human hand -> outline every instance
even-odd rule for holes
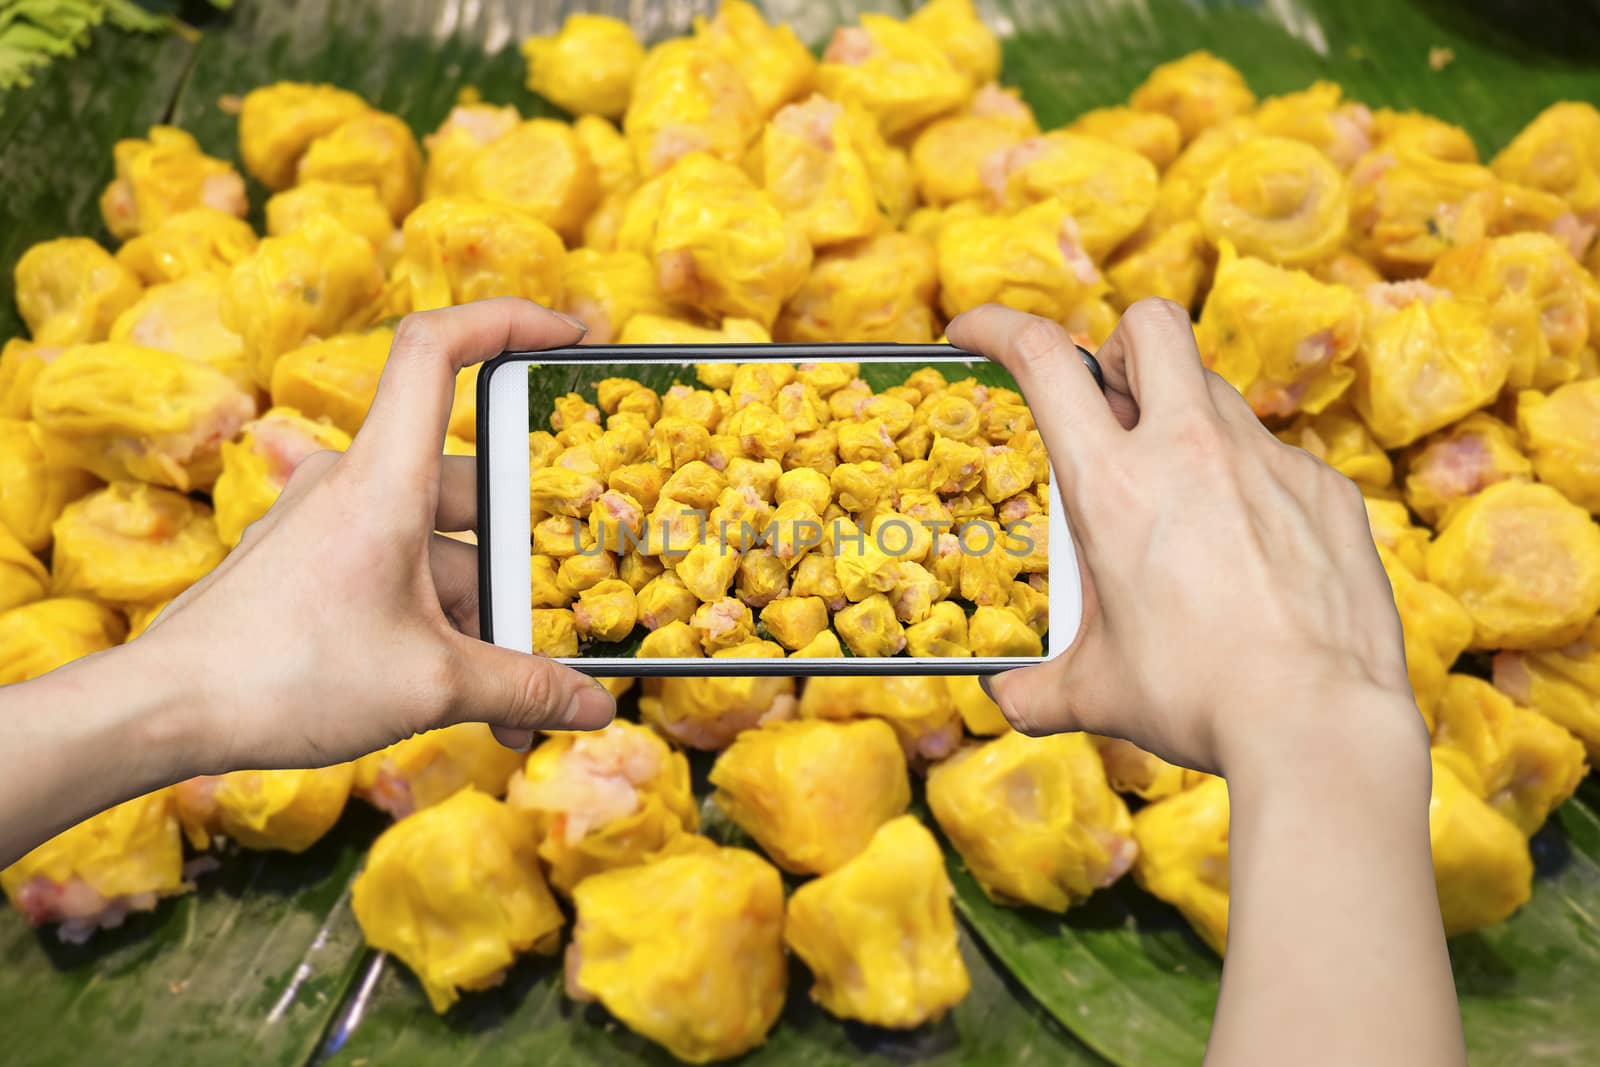
[[[218,773],[229,769],[316,766],[348,760],[420,731],[466,721],[487,721],[504,744],[525,748],[538,728],[598,728],[613,718],[615,701],[597,682],[552,661],[501,649],[478,640],[477,548],[434,532],[470,530],[476,523],[475,460],[441,456],[457,370],[509,349],[539,349],[577,343],[582,326],[526,301],[504,298],[410,315],[400,323],[369,417],[347,453],[318,453],[299,465],[278,501],[213,573],[175,601],[130,650],[144,644],[146,658],[188,676],[182,735],[194,749],[186,773]]]
[[[1004,364],[1029,399],[1072,525],[1084,587],[1084,620],[1072,646],[1049,662],[993,676],[986,684],[1011,723],[1028,734],[1083,730],[1123,737],[1173,763],[1219,773],[1245,759],[1314,751],[1356,729],[1407,750],[1420,745],[1425,766],[1426,730],[1409,693],[1398,617],[1356,486],[1320,461],[1272,437],[1233,388],[1201,365],[1188,315],[1169,301],[1136,302],[1097,354],[1107,382],[1104,396],[1082,365],[1065,330],[1052,322],[991,304],[968,312],[949,323],[949,340]]]

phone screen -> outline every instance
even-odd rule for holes
[[[1050,654],[1050,468],[1031,414],[1007,372],[988,361],[949,357],[817,362],[701,352],[695,362],[616,363],[554,358],[527,364],[529,578],[532,651],[566,659],[598,661],[710,658],[722,660],[1033,660]]]

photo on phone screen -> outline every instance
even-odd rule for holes
[[[1052,646],[1052,539],[1064,536],[1045,450],[1023,397],[1002,367],[944,346],[863,346],[858,359],[787,359],[778,345],[661,352],[654,363],[629,350],[540,353],[493,365],[490,374],[525,378],[527,466],[520,493],[527,524],[490,525],[494,601],[504,612],[528,619],[526,650],[594,667],[677,660],[677,672],[877,673],[897,662],[920,673],[975,670],[975,661],[1014,664],[1047,658]],[[516,506],[516,489],[492,453],[515,447],[505,426],[487,457],[494,515]],[[479,416],[505,419],[505,404],[491,387]],[[527,601],[515,597],[519,554],[525,557]],[[495,616],[494,640],[510,645],[501,615]],[[1077,596],[1076,567],[1067,576]]]

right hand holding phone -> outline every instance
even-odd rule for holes
[[[1073,644],[1054,660],[989,678],[990,691],[1011,724],[1029,734],[1084,730],[1125,738],[1173,763],[1222,774],[1242,760],[1316,751],[1350,731],[1408,750],[1428,737],[1409,690],[1398,615],[1371,537],[1360,492],[1353,483],[1304,451],[1282,443],[1264,428],[1236,390],[1202,366],[1187,312],[1167,300],[1134,303],[1098,353],[1107,386],[1102,394],[1059,324],[996,305],[975,308],[949,323],[950,341],[1005,365],[1026,395],[1049,454],[1076,543],[1084,589],[1084,620]]]

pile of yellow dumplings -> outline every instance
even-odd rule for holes
[[[583,14],[524,46],[530,87],[572,115],[570,123],[465,98],[421,144],[403,121],[334,86],[282,83],[254,89],[239,102],[239,158],[267,192],[264,235],[246,223],[247,187],[234,167],[169,126],[118,144],[102,208],[117,250],[78,236],[38,244],[16,264],[16,301],[29,330],[0,354],[0,683],[21,681],[140,633],[165,603],[216,565],[312,450],[346,447],[366,416],[398,315],[490,296],[519,295],[579,316],[595,342],[933,341],[960,310],[995,300],[1054,319],[1092,348],[1132,300],[1161,295],[1193,310],[1202,355],[1283,439],[1319,455],[1360,485],[1403,624],[1411,683],[1434,740],[1433,848],[1443,919],[1452,934],[1500,922],[1530,897],[1529,838],[1600,757],[1600,247],[1600,112],[1587,103],[1553,103],[1486,164],[1463,129],[1424,114],[1368,109],[1328,83],[1259,101],[1234,67],[1202,52],[1157,67],[1127,101],[1043,133],[1020,95],[997,85],[1001,47],[964,0],[934,0],[903,21],[873,14],[836,31],[820,59],[746,3],[728,0],[690,35],[644,48],[622,22]],[[524,758],[473,725],[417,736],[346,766],[204,778],[117,807],[48,842],[0,876],[15,907],[78,938],[184,890],[183,845],[302,850],[328,832],[353,794],[394,815],[353,891],[366,937],[410,966],[437,1010],[496,981],[520,954],[566,949],[568,987],[691,1063],[732,1056],[760,1043],[781,1014],[790,952],[811,968],[814,998],[839,1017],[896,1028],[936,1019],[967,992],[941,848],[907,809],[916,773],[941,832],[996,901],[1063,911],[1129,872],[1222,952],[1228,913],[1226,784],[1108,739],[1017,735],[970,678],[656,679],[641,685],[639,718],[588,736],[551,735]],[[934,507],[999,522],[1044,480],[1031,423],[962,425],[1012,403],[927,374],[872,396],[846,366],[792,372],[718,367],[661,395],[621,378],[561,402],[549,430],[533,432],[534,592],[546,652],[646,627],[644,654],[839,654],[891,649],[1024,650],[1038,641],[1043,580],[920,569],[984,610],[995,634],[956,636],[926,622],[965,614],[912,572],[852,598],[834,546],[724,576],[712,562],[619,554],[590,573],[554,548],[657,517],[661,502],[880,518]],[[683,748],[716,751],[712,801],[761,849],[719,847],[703,835]],[[474,449],[474,380],[459,382],[447,450]],[[878,596],[855,626],[838,615]],[[786,897],[778,868],[806,881]]]

